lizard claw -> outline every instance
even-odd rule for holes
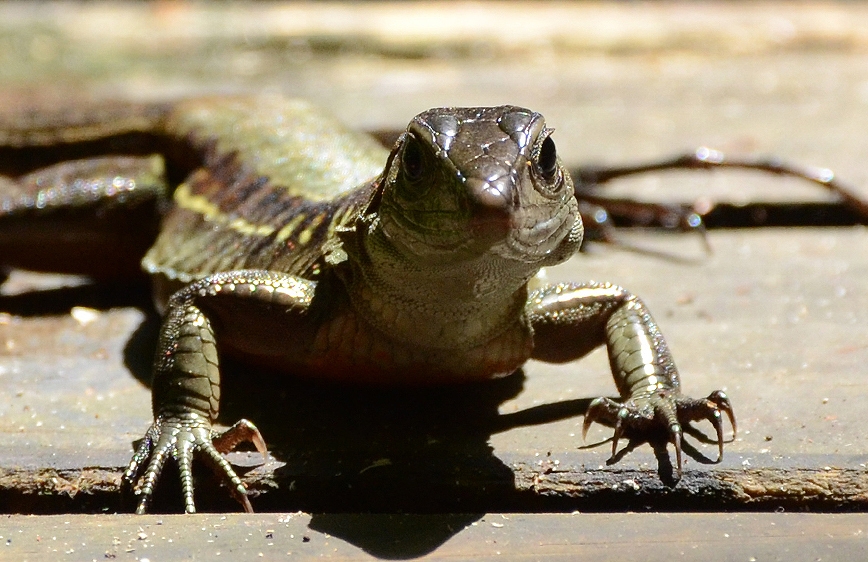
[[[194,492],[192,466],[194,454],[203,452],[203,458],[215,471],[221,479],[229,484],[230,492],[248,513],[253,512],[244,484],[221,453],[227,452],[243,441],[252,441],[261,454],[266,454],[265,443],[257,428],[247,420],[241,420],[223,434],[218,435],[212,432],[210,423],[200,415],[194,414],[158,416],[147,432],[123,475],[123,486],[133,489],[139,498],[136,513],[141,514],[146,512],[155,488],[166,461],[171,458],[178,464],[186,513],[195,513]]]
[[[597,398],[591,402],[583,422],[582,435],[585,440],[589,428],[595,421],[614,427],[610,463],[616,462],[618,442],[625,435],[633,439],[649,440],[660,434],[665,428],[668,441],[672,443],[675,449],[677,473],[680,479],[682,473],[682,448],[683,432],[682,425],[705,418],[711,422],[715,429],[718,447],[718,463],[722,459],[724,438],[723,431],[722,412],[726,414],[733,429],[733,439],[736,435],[737,427],[731,403],[727,395],[722,390],[714,391],[706,399],[694,399],[682,395],[676,390],[659,390],[653,393],[631,398],[622,403],[605,397]]]
[[[612,451],[611,458],[614,459],[616,455],[617,451],[617,446],[621,437],[623,432],[622,417],[619,416],[616,422],[612,438]],[[582,432],[586,434],[586,431]]]
[[[683,433],[680,424],[674,424],[670,426],[670,435],[676,451],[676,467],[677,475],[679,479],[682,477],[683,470],[682,469],[683,465],[682,456],[682,441]]]
[[[723,437],[722,439],[723,427],[721,417],[721,411],[726,413],[733,431],[732,439],[734,440],[737,434],[737,424],[731,402],[726,393],[720,390],[716,390],[710,394],[706,399],[708,403],[709,419],[715,426],[717,432],[719,447],[719,456],[718,461],[722,458],[723,450]]]

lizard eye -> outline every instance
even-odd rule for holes
[[[432,169],[431,157],[422,142],[411,134],[407,134],[400,155],[400,173],[399,192],[401,197],[407,201],[414,201],[426,195],[432,185],[430,180]]]
[[[557,178],[558,172],[558,161],[556,148],[554,142],[550,136],[546,136],[541,145],[539,151],[537,158],[537,165],[541,174],[546,181],[551,183]]]
[[[405,178],[411,182],[418,182],[424,175],[425,170],[424,161],[424,156],[417,140],[409,136],[402,152],[401,161],[402,168]]]

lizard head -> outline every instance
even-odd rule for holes
[[[412,120],[392,151],[375,203],[381,232],[401,254],[434,262],[453,262],[487,256],[526,264],[529,269],[562,262],[577,250],[582,238],[582,227],[571,178],[559,159],[551,133],[542,115],[520,107],[503,106],[488,108],[437,108],[421,113]]]

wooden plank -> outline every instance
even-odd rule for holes
[[[692,560],[812,562],[818,560],[863,560],[868,553],[867,516],[852,514],[675,514],[496,514],[480,515],[276,514],[240,515],[236,514],[181,516],[85,516],[5,517],[0,536],[2,560],[112,559],[120,561],[133,560],[230,559],[236,561],[275,559],[282,557],[357,560],[418,558],[424,560],[530,560],[611,561],[639,556],[646,561]]]

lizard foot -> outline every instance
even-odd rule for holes
[[[204,459],[224,482],[228,483],[232,495],[243,507],[246,512],[252,513],[252,507],[248,499],[245,486],[222,454],[229,451],[242,441],[251,441],[259,452],[265,455],[267,451],[263,438],[256,427],[248,420],[241,420],[221,435],[213,432],[210,423],[200,415],[194,414],[179,415],[159,415],[149,429],[123,475],[124,486],[132,489],[139,498],[136,513],[141,514],[145,513],[166,460],[170,457],[178,464],[186,513],[195,513],[192,468],[194,454],[201,452]]]
[[[614,427],[611,463],[615,460],[619,440],[623,436],[645,439],[665,428],[668,439],[675,446],[678,478],[682,476],[682,426],[701,419],[707,419],[715,428],[719,452],[717,463],[721,460],[723,453],[723,431],[722,412],[726,414],[733,429],[733,438],[735,438],[737,427],[731,403],[728,397],[723,391],[717,390],[704,399],[695,399],[682,395],[676,390],[659,390],[651,394],[632,398],[622,403],[605,397],[595,399],[590,404],[583,423],[583,438],[585,438],[591,424],[597,421]]]

